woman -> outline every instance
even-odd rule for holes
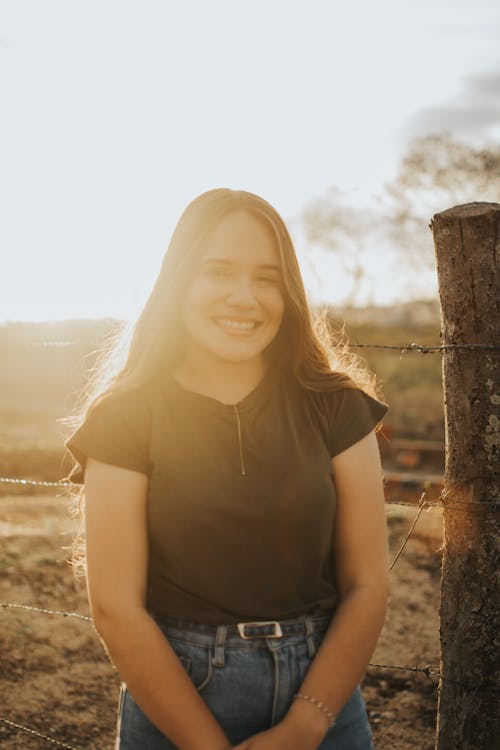
[[[309,750],[366,750],[372,747],[365,709],[358,687],[384,621],[387,592],[387,557],[384,503],[379,455],[374,429],[388,408],[365,391],[372,389],[369,376],[339,349],[333,370],[327,348],[313,331],[294,249],[282,219],[268,203],[252,193],[219,189],[202,194],[187,207],[175,230],[155,287],[135,327],[125,364],[92,401],[79,428],[67,444],[80,465],[72,477],[85,485],[86,552],[88,588],[94,624],[123,680],[116,747],[122,750]]]

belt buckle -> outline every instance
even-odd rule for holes
[[[254,638],[281,638],[283,634],[281,626],[278,621],[258,621],[250,622],[238,623],[237,626],[238,631],[241,638],[246,640]],[[245,627],[260,626],[270,626],[270,625],[274,626],[274,634],[252,635],[247,635],[245,632]]]

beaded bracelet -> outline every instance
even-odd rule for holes
[[[336,716],[331,712],[325,704],[318,700],[312,697],[299,692],[294,695],[294,698],[300,698],[304,700],[309,702],[323,712],[327,717],[329,721],[329,728],[332,728],[334,725],[336,720]]]

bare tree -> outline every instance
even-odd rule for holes
[[[302,214],[301,220],[305,230],[307,240],[312,245],[316,245],[335,254],[339,260],[343,269],[352,280],[351,288],[345,291],[344,304],[350,304],[354,303],[359,288],[366,275],[365,267],[366,241],[369,234],[373,231],[376,224],[376,216],[371,212],[363,208],[355,206],[347,202],[347,196],[336,188],[332,186],[323,197],[307,205]]]
[[[453,139],[449,134],[437,134],[418,138],[412,141],[402,161],[396,178],[386,186],[388,198],[386,221],[387,234],[396,250],[400,250],[419,264],[423,262],[428,266],[434,265],[433,245],[429,240],[428,217],[453,205],[463,204],[476,201],[500,202],[500,143],[479,147]]]
[[[417,138],[412,141],[402,159],[398,173],[393,181],[388,184],[373,207],[357,204],[350,195],[332,187],[320,198],[306,206],[301,215],[301,221],[309,244],[321,247],[335,255],[352,282],[344,298],[344,304],[353,304],[362,283],[367,281],[367,260],[375,247],[377,252],[392,255],[393,271],[407,284],[410,297],[417,290],[427,289],[435,269],[432,238],[428,226],[428,218],[451,205],[479,201],[500,202],[500,143],[480,147],[456,140],[446,133]]]

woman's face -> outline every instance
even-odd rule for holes
[[[183,309],[183,317],[187,339],[186,355],[196,354],[231,362],[260,362],[264,351],[276,336],[282,321],[284,310],[284,300],[282,290],[282,276],[276,241],[271,229],[245,211],[238,210],[225,217],[211,234],[201,256],[199,266],[188,288]]]

